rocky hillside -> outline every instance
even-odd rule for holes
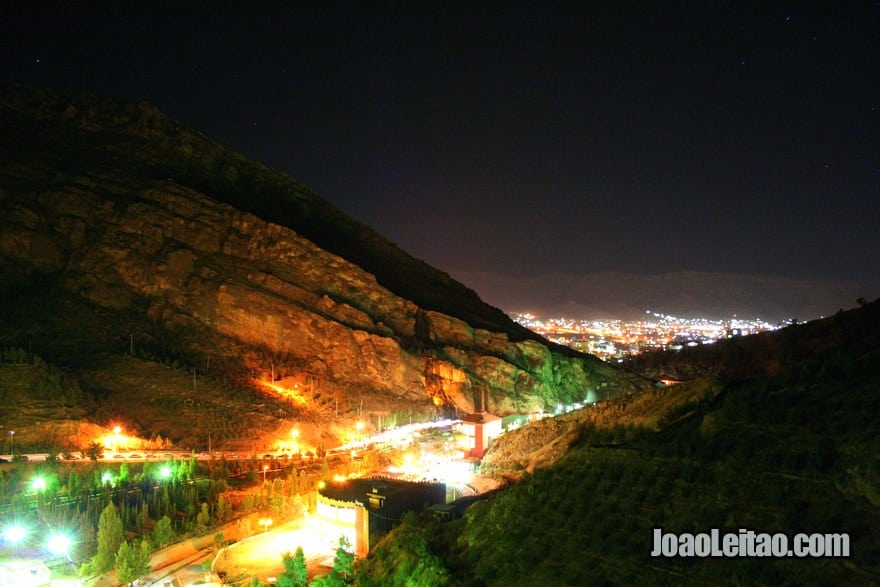
[[[85,97],[63,98],[41,91],[12,86],[0,92],[0,294],[8,303],[2,345],[26,348],[36,339],[47,348],[35,351],[59,355],[77,369],[92,340],[105,340],[119,354],[146,349],[158,356],[176,349],[181,367],[207,372],[273,379],[305,396],[317,389],[385,395],[470,411],[486,397],[487,407],[500,413],[535,409],[570,400],[603,398],[645,388],[644,380],[550,343],[522,328],[448,276],[417,261],[368,228],[354,222],[289,177],[248,160],[177,124],[146,104],[116,104]],[[41,299],[47,313],[62,312],[52,301],[69,295],[121,323],[114,329],[99,320],[82,320],[71,329],[72,346],[55,328],[62,315],[31,330],[13,307]]]

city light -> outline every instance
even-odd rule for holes
[[[655,350],[678,350],[687,346],[710,344],[722,339],[768,331],[776,330],[781,327],[759,319],[742,319],[735,315],[728,319],[682,318],[648,310],[643,320],[583,320],[560,317],[540,319],[531,314],[512,314],[514,321],[546,337],[550,340],[594,355],[606,361],[613,359],[619,362],[624,358]]]
[[[41,491],[45,490],[46,486],[46,481],[44,477],[36,477],[31,481],[31,486],[34,491]]]

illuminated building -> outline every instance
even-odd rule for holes
[[[345,537],[354,549],[355,556],[362,557],[367,555],[371,546],[400,522],[407,511],[419,511],[429,505],[446,503],[446,486],[442,483],[420,483],[380,478],[352,479],[337,483],[329,483],[318,490],[316,513],[320,523],[320,539],[335,547],[341,534]]]
[[[482,458],[489,446],[491,440],[501,434],[502,430],[502,419],[487,412],[482,412],[462,416],[461,431],[473,441],[469,444],[473,447],[468,451],[468,455],[477,458]]]

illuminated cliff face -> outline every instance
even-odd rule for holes
[[[284,365],[284,375],[308,379],[314,385],[378,393],[471,411],[477,406],[502,412],[536,410],[549,401],[581,399],[603,382],[620,391],[642,388],[643,382],[586,357],[562,356],[536,340],[510,342],[507,333],[476,327],[461,319],[425,308],[383,286],[371,272],[321,247],[295,231],[223,203],[186,184],[185,178],[164,176],[163,157],[174,162],[187,157],[219,158],[223,149],[182,130],[183,146],[162,135],[162,124],[130,125],[135,130],[119,135],[88,118],[90,124],[79,123],[73,140],[96,141],[93,128],[102,129],[94,160],[87,158],[73,171],[62,163],[70,143],[61,148],[46,137],[37,163],[24,153],[0,163],[0,264],[15,265],[34,275],[53,274],[64,289],[101,306],[128,312],[142,312],[161,328],[180,333],[188,345],[201,350],[220,339],[231,347],[249,349],[239,357],[245,368],[266,378],[278,362]],[[241,189],[239,184],[223,184],[229,170],[201,181],[225,189]],[[292,181],[264,170],[251,183]],[[291,401],[307,406],[307,396],[285,390]],[[167,154],[153,145],[169,143],[177,150]],[[475,316],[474,323],[491,323],[493,319]]]

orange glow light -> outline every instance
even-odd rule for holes
[[[299,404],[303,405],[307,404],[307,398],[302,396],[297,386],[293,389],[285,387],[276,383],[266,380],[256,380],[260,385],[273,391],[288,399],[289,399]]]

